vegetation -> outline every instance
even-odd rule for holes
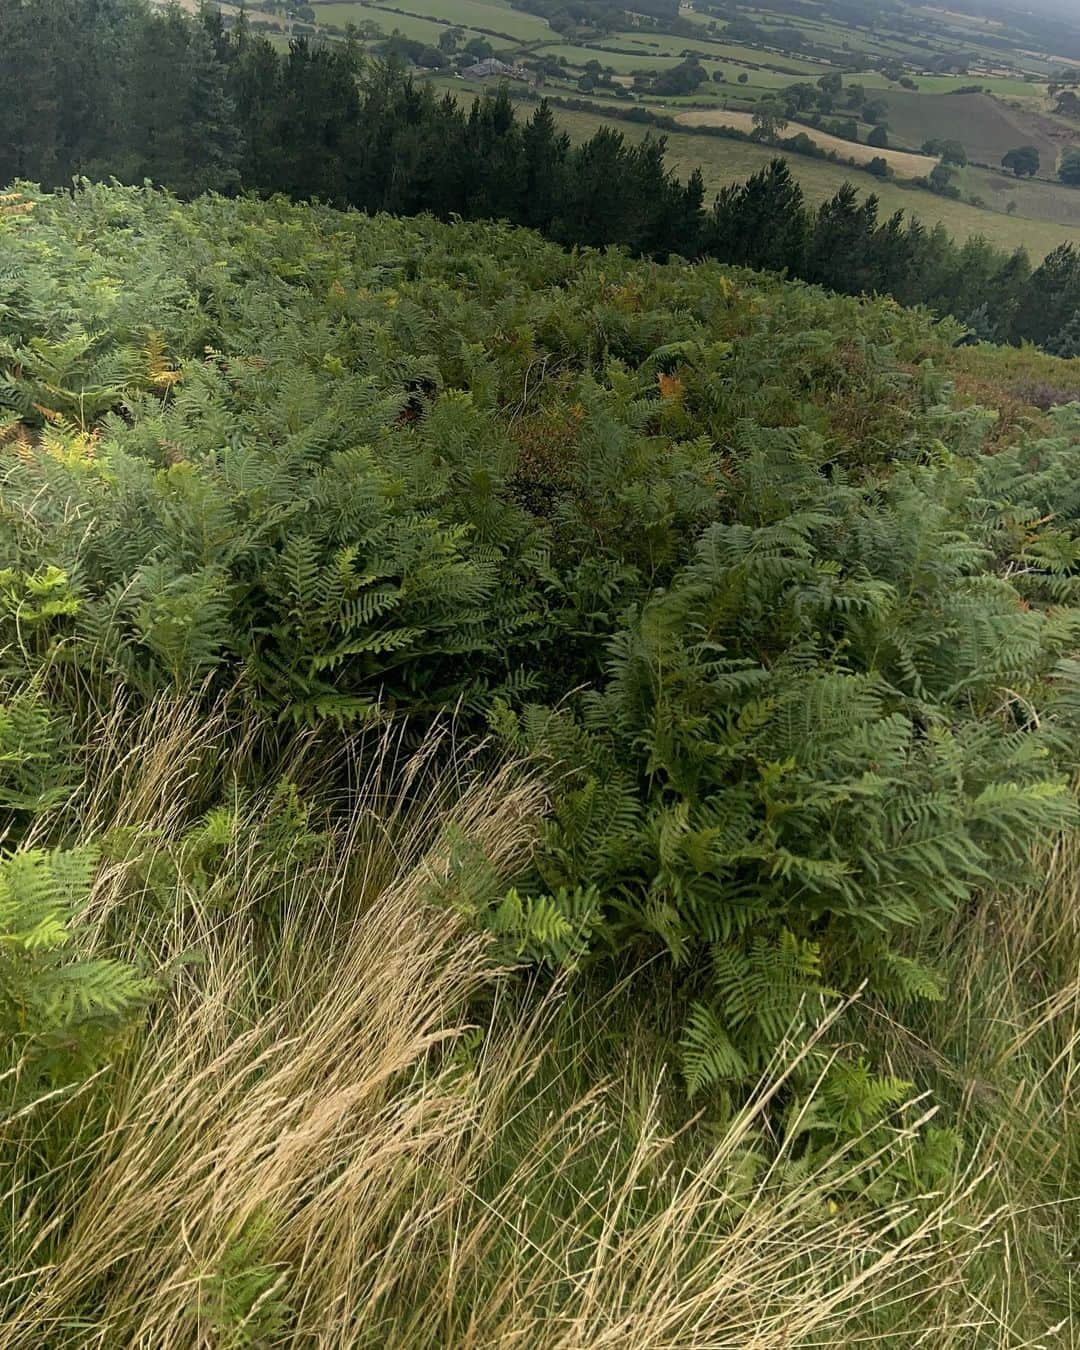
[[[1076,751],[1080,696],[1075,407],[1036,411],[1072,395],[1070,366],[1027,352],[997,355],[1001,419],[962,392],[977,373],[953,323],[709,263],[636,263],[617,250],[571,252],[500,224],[366,217],[321,206],[82,184],[73,194],[9,193],[0,220],[2,746],[5,1258],[0,1340],[16,1346],[268,1344],[413,1345],[792,1344],[909,1343],[913,1325],[1050,1341],[1069,1323],[1076,1210]],[[814,227],[818,252],[849,223],[834,211]],[[798,189],[780,166],[754,194]]]
[[[1018,179],[1024,176],[1034,176],[1040,169],[1040,155],[1036,148],[1028,145],[1014,148],[1008,151],[1002,158],[1002,166],[1011,170]]]
[[[697,132],[696,120],[729,121],[733,115],[711,110],[680,112],[667,125],[667,114],[656,114],[657,120],[637,121],[642,109],[621,109],[617,122],[611,110],[590,99],[588,108],[574,107],[552,95],[550,100],[558,125],[577,142],[590,138],[604,123],[616,124],[628,139],[639,139],[650,132],[665,136],[665,161],[683,180],[698,167],[705,183],[707,202],[725,186],[737,185],[783,154],[809,202],[818,205],[834,197],[847,180],[872,190],[880,199],[880,210],[887,216],[898,210],[915,215],[929,230],[940,224],[948,236],[959,242],[977,236],[1008,253],[1025,246],[1035,265],[1062,243],[1080,240],[1080,198],[1056,180],[1024,179],[1021,190],[1012,174],[970,166],[958,174],[958,182],[990,203],[993,209],[979,208],[964,198],[947,198],[924,191],[900,173],[884,184],[861,177],[877,155],[893,163],[898,155],[906,159],[911,152],[863,150],[866,163],[861,170],[838,148],[838,162],[821,155],[743,139],[743,131],[733,136]],[[1034,215],[1031,197],[1040,199]],[[782,139],[791,144],[790,127]],[[1047,224],[1047,216],[1060,222]]]
[[[1058,173],[1062,182],[1070,186],[1080,185],[1080,150],[1069,150],[1062,158],[1058,167]]]
[[[704,181],[696,171],[683,183],[666,168],[664,140],[632,140],[603,125],[583,145],[571,145],[544,102],[522,123],[504,90],[466,111],[389,65],[361,70],[352,44],[332,48],[296,40],[285,56],[241,26],[226,32],[219,15],[189,22],[176,8],[158,16],[131,0],[100,17],[81,0],[47,0],[51,39],[43,44],[38,11],[18,10],[0,57],[0,89],[27,83],[50,92],[46,107],[16,100],[14,135],[0,153],[0,178],[25,178],[57,186],[82,173],[165,184],[183,196],[250,189],[398,213],[506,219],[533,227],[566,245],[619,245],[660,259],[676,254],[773,268],[850,293],[880,292],[979,323],[979,335],[1003,341],[1029,340],[1061,352],[1072,316],[1080,306],[1080,256],[1070,245],[1056,251],[1033,273],[1024,250],[1005,256],[976,239],[961,247],[899,212],[880,222],[876,196],[860,201],[847,183],[815,213],[778,162],[706,209]],[[785,128],[784,109],[763,103],[754,117],[754,136],[772,140]],[[927,185],[946,199],[962,195],[944,158],[928,175]],[[103,73],[89,84],[76,68],[88,63]],[[1058,287],[1052,305],[1040,304],[1051,285]],[[828,80],[813,97],[836,96]]]
[[[863,3],[803,5],[797,15],[790,8],[697,4],[692,11],[661,3],[645,11],[596,0],[521,0],[513,10],[502,0],[413,0],[409,6],[356,3],[319,3],[313,8],[320,34],[340,40],[350,19],[376,52],[392,27],[423,44],[436,45],[440,26],[459,25],[494,41],[501,57],[540,75],[555,93],[570,93],[597,66],[599,85],[612,100],[634,100],[657,109],[657,100],[684,100],[752,115],[757,102],[831,81],[833,105],[858,113],[865,132],[873,124],[886,123],[894,144],[914,149],[927,139],[959,137],[976,163],[995,167],[1009,148],[1027,141],[1037,146],[1046,164],[1056,160],[1063,134],[1058,114],[1071,115],[1075,72],[1063,63],[1080,48],[1080,32],[1074,22],[1042,26],[1021,8],[998,4],[993,25],[949,10],[904,3],[874,4],[872,15]],[[1043,194],[1029,198],[1026,215],[1042,217]],[[284,27],[284,7],[262,0],[258,11],[276,13]],[[986,210],[1005,211],[989,198]],[[861,95],[849,104],[848,89]]]

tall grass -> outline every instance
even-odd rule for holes
[[[1043,884],[1021,893],[987,894],[973,911],[956,915],[946,928],[928,937],[927,944],[950,975],[947,999],[898,1021],[875,1017],[862,1029],[897,1072],[925,1084],[970,1140],[977,1140],[988,1169],[983,1191],[987,1204],[1000,1204],[1003,1220],[990,1266],[996,1292],[993,1313],[1000,1345],[1080,1346],[1080,1285],[1075,1276],[1080,1256],[1080,837],[1064,836],[1042,860]]]
[[[988,907],[949,936],[963,981],[923,1037],[868,1021],[893,1058],[932,1074],[979,1138],[942,1191],[863,1203],[851,1196],[890,1159],[902,1164],[932,1105],[916,1101],[870,1149],[853,1147],[810,1162],[799,1154],[799,1130],[778,1133],[776,1106],[811,1047],[796,1047],[738,1112],[687,1121],[663,1043],[617,990],[601,998],[557,979],[541,989],[501,970],[467,913],[485,887],[507,885],[526,861],[544,805],[543,786],[518,768],[484,769],[431,736],[417,749],[390,735],[332,752],[352,759],[354,792],[309,816],[290,797],[244,792],[247,752],[228,711],[159,706],[135,720],[118,707],[105,716],[82,791],[42,832],[61,828],[106,845],[87,925],[94,945],[164,971],[162,990],[107,1072],[8,1121],[2,1145],[6,1274],[0,1286],[0,1343],[5,1347],[435,1347],[624,1348],[1066,1344],[1043,1314],[1054,1302],[1028,1265],[1033,1249],[1064,1269],[1075,1177],[1079,847],[1063,844],[1031,909]],[[303,787],[324,773],[328,746],[312,740],[292,754],[287,773]],[[836,1012],[819,1033],[819,1049],[836,1041],[852,1013]],[[226,816],[200,817],[213,795],[233,804]]]

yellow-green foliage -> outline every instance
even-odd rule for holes
[[[979,461],[991,415],[951,407],[948,336],[894,305],[859,303],[715,267],[632,265],[618,255],[566,255],[532,237],[491,226],[375,221],[314,208],[206,199],[187,208],[147,191],[90,188],[4,220],[2,397],[14,452],[3,485],[3,630],[9,679],[42,683],[70,718],[115,696],[238,686],[245,711],[289,725],[345,725],[460,705],[472,731],[484,726],[552,766],[555,811],[531,876],[475,913],[519,955],[558,964],[636,945],[670,956],[698,1010],[687,1024],[690,1086],[756,1075],[802,1003],[869,983],[900,1002],[941,992],[933,969],[897,958],[893,935],[965,904],[986,878],[1021,880],[1030,846],[1070,820],[1075,669],[1065,659],[1079,634],[1067,416],[1043,440]],[[722,1027],[713,1056],[701,1051],[701,1027]]]
[[[1072,826],[1080,698],[1076,409],[1028,410],[1001,423],[950,382],[953,331],[889,303],[861,303],[715,266],[633,264],[619,254],[569,254],[504,227],[365,218],[313,207],[208,198],[186,207],[152,191],[90,188],[0,218],[3,472],[0,482],[0,802],[5,1081],[14,1120],[3,1149],[6,1257],[0,1340],[13,1346],[222,1345],[841,1345],[851,1329],[902,1345],[913,1321],[1049,1342],[1068,1314],[1066,1195],[1075,1195],[1075,943],[1056,900],[1045,952],[1023,915],[1037,854]],[[1003,957],[1011,1027],[963,1058],[980,1002],[978,947],[1020,927],[1023,972]],[[984,1170],[1017,1178],[1019,1209]],[[1007,1068],[1008,1100],[985,1087]],[[1067,388],[1067,364],[1039,369]],[[1046,1277],[1017,1279],[1029,1257]]]

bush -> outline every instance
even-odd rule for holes
[[[1063,154],[1058,166],[1058,176],[1063,183],[1072,186],[1080,186],[1080,150],[1070,149]]]

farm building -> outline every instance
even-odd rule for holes
[[[487,58],[463,69],[462,73],[465,77],[482,79],[493,77],[520,79],[527,78],[526,74],[519,67],[513,66],[494,58]]]

